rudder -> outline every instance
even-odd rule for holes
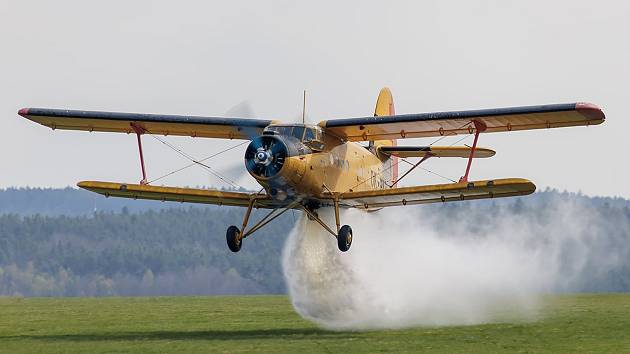
[[[374,115],[375,117],[380,116],[386,116],[395,115],[395,111],[393,97],[389,88],[385,87],[380,90],[380,92],[376,104]],[[398,158],[393,156],[380,156],[383,161],[383,169],[388,171],[390,175],[390,179],[392,184],[398,179]],[[396,146],[398,142],[394,139],[392,140],[379,140],[370,142],[370,146],[374,148],[373,153],[380,146]]]

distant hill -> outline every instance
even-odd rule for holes
[[[159,210],[177,208],[188,208],[192,205],[172,202],[165,202],[116,198],[106,198],[100,195],[80,189],[68,187],[64,188],[14,188],[0,189],[0,214],[36,215],[57,216],[62,215],[71,216],[90,215],[96,212],[119,212],[124,208],[132,213],[150,210]],[[596,207],[607,205],[614,207],[630,207],[630,200],[621,198],[601,197],[587,197],[580,194],[563,192],[548,189],[518,200],[531,206],[543,205],[551,198],[563,197],[575,199]],[[514,200],[510,199],[499,199],[491,201],[477,201],[476,204],[484,205],[490,203],[501,206],[513,204]],[[192,207],[213,209],[217,206],[196,204]]]
[[[106,198],[101,195],[81,189],[67,187],[62,189],[42,188],[16,188],[0,189],[0,214],[33,215],[37,214],[51,216],[64,215],[68,216],[89,215],[95,212],[120,212],[124,207],[131,213],[149,210],[157,210],[180,207],[179,203],[127,199],[119,198]],[[198,207],[206,207],[199,204]]]
[[[208,206],[190,206],[181,204],[106,198],[89,192],[67,188],[63,189],[8,189],[0,191],[0,295],[51,296],[105,295],[153,295],[285,293],[280,258],[284,242],[299,213],[288,213],[264,228],[246,243],[238,256],[228,251],[225,242],[225,228],[231,224],[240,225],[243,213],[241,208]],[[531,242],[542,243],[554,241],[556,235],[545,235],[544,225],[556,225],[560,223],[585,223],[576,232],[567,225],[566,232],[580,233],[574,237],[563,235],[559,258],[572,277],[558,291],[630,291],[630,201],[622,198],[600,198],[547,190],[527,197],[406,207],[405,213],[417,213],[420,219],[430,217],[442,232],[454,234],[463,224],[473,237],[483,237],[506,220],[522,220],[525,224],[539,225],[540,238],[532,238]],[[569,207],[580,212],[569,211],[569,221],[558,219],[558,210]],[[580,257],[579,270],[568,269]],[[578,247],[589,251],[583,254],[572,252]],[[564,232],[556,226],[552,232]]]

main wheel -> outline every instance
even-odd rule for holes
[[[340,229],[339,233],[337,237],[338,243],[338,247],[340,251],[344,252],[348,251],[352,243],[352,230],[350,226],[348,225],[343,225]]]
[[[227,245],[232,252],[237,252],[241,249],[242,243],[241,233],[237,226],[232,225],[227,229],[226,236]]]

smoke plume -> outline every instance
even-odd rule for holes
[[[470,208],[467,212],[445,215],[444,210],[434,209],[423,214],[423,207],[385,209],[373,214],[351,209],[342,213],[342,223],[352,225],[354,237],[352,248],[346,253],[338,252],[335,239],[314,222],[304,218],[298,221],[286,243],[283,256],[283,268],[292,303],[299,314],[327,328],[348,329],[394,328],[413,326],[460,325],[512,320],[534,320],[543,314],[541,295],[549,292],[575,290],[588,263],[597,258],[596,271],[606,272],[618,262],[608,251],[594,246],[602,244],[594,217],[578,205],[567,203],[549,205],[544,218],[524,217],[504,208],[488,208],[483,211]],[[320,210],[320,216],[334,226],[334,219],[331,210]]]

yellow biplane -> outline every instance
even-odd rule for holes
[[[355,208],[371,211],[385,207],[528,195],[535,191],[535,185],[528,180],[517,178],[468,181],[473,158],[489,158],[496,152],[476,146],[481,133],[596,125],[604,123],[604,113],[595,105],[587,103],[560,104],[477,110],[396,115],[390,90],[385,88],[380,91],[373,117],[325,120],[316,125],[302,124],[284,124],[274,120],[183,116],[28,108],[19,110],[19,115],[53,129],[130,133],[137,135],[142,173],[140,184],[88,181],[78,182],[79,187],[110,197],[118,197],[247,207],[241,229],[231,225],[225,234],[230,251],[239,252],[243,240],[288,210],[300,209],[336,238],[339,250],[348,251],[353,238],[351,226],[340,223],[340,208]],[[246,170],[263,188],[257,193],[155,186],[147,183],[141,140],[142,134],[186,136],[209,138],[250,140],[244,158]],[[433,158],[467,158],[466,170],[458,183],[405,187],[397,187],[399,181],[425,160]],[[471,147],[397,146],[397,139],[450,136],[463,134],[475,136]],[[335,215],[336,228],[329,226],[318,216],[317,209],[332,206]],[[411,157],[421,158],[406,174],[398,175],[398,160]],[[267,215],[248,229],[248,223],[253,208],[271,209]]]

